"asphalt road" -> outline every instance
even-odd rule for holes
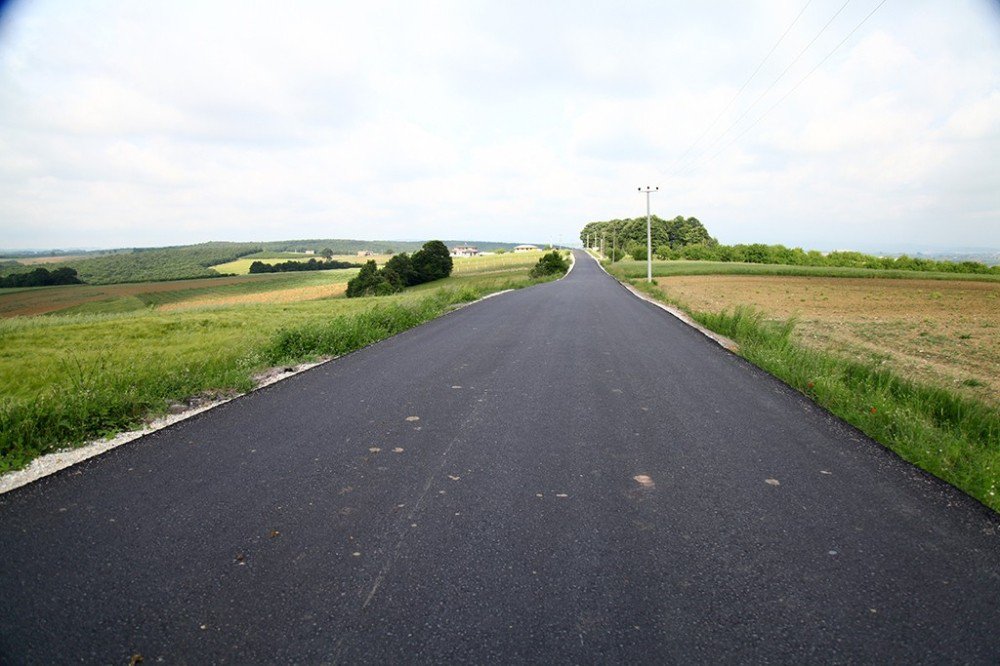
[[[1000,520],[982,506],[908,465],[784,386],[648,303],[631,296],[580,253],[576,268],[566,279],[490,299],[217,408],[0,498],[0,663],[125,663],[137,653],[148,663],[468,663],[963,662],[996,663],[1000,658]]]

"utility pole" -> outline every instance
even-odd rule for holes
[[[639,187],[638,191],[646,194],[647,210],[647,282],[652,282],[651,253],[651,226],[650,203],[650,194],[659,190],[658,186],[654,187],[646,186],[645,188]]]

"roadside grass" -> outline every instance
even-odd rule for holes
[[[727,311],[741,305],[761,309],[771,321],[797,317],[792,341],[895,371],[904,379],[952,390],[1000,408],[1000,346],[997,339],[1000,328],[1000,282],[745,275],[714,275],[710,276],[674,276],[657,278],[659,290],[682,301],[688,309],[705,312]]]
[[[489,293],[536,284],[524,271],[510,274],[457,276],[385,298],[340,298],[284,304],[214,307],[171,313],[147,309],[132,312],[40,317],[18,317],[0,320],[0,472],[18,469],[39,455],[129,429],[163,413],[174,403],[198,396],[226,395],[252,389],[254,375],[272,366],[296,363],[350,352],[428,320]]]
[[[801,266],[724,262],[677,260],[657,260],[652,262],[653,277],[661,277],[685,275],[756,275],[867,278],[902,278],[928,280],[960,280],[1000,282],[1000,275],[870,269],[858,268]],[[612,275],[626,280],[646,277],[646,262],[626,259],[614,263],[601,262]]]
[[[678,300],[667,297],[655,286],[642,281],[631,281],[636,287],[685,310],[700,324],[737,342],[740,355],[809,397],[817,403],[914,464],[968,493],[995,511],[1000,511],[1000,413],[992,406],[944,388],[924,385],[901,377],[894,371],[797,343],[793,339],[796,322],[794,318],[778,321],[768,320],[762,310],[740,305],[720,312],[694,311]]]

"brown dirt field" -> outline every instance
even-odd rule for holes
[[[343,295],[346,291],[346,284],[338,284],[320,285],[247,294],[241,294],[223,297],[209,297],[197,298],[164,305],[156,308],[160,311],[168,312],[207,307],[238,305],[276,303],[287,303],[337,297]]]
[[[886,365],[898,373],[923,382],[954,389],[966,395],[1000,404],[1000,283],[929,280],[763,276],[680,276],[658,278],[659,287],[667,296],[696,311],[722,311],[742,304],[756,307],[773,319],[797,318],[796,339],[810,346]]]
[[[104,285],[71,285],[31,289],[6,293],[0,292],[0,317],[29,316],[59,311],[85,303],[135,296],[140,294],[181,291],[234,284],[245,282],[246,278],[217,278],[177,281]]]

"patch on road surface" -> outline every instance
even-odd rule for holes
[[[640,484],[641,487],[649,489],[655,487],[655,484],[649,475],[641,474],[633,477],[636,482]]]

